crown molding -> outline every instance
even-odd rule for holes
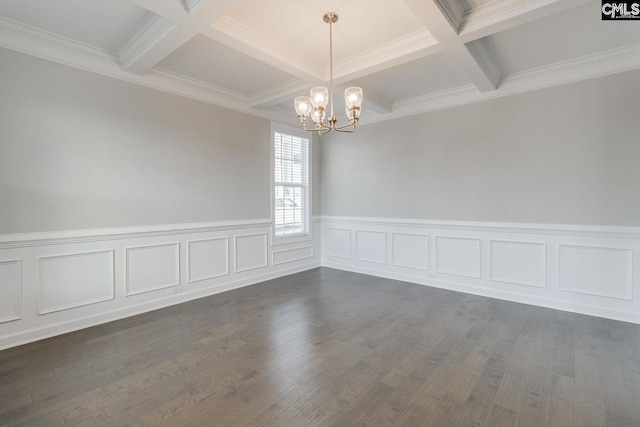
[[[481,93],[471,84],[426,95],[394,102],[392,113],[367,120],[364,124],[371,123],[445,109],[473,103],[570,83],[591,79],[622,72],[640,69],[640,43],[632,45],[553,64],[505,76],[499,88],[495,91]]]
[[[176,28],[177,24],[170,20],[158,15],[156,15],[118,52],[118,60],[123,69],[129,70],[157,43],[165,37]]]
[[[386,114],[392,112],[393,106],[393,102],[380,95],[376,93],[371,89],[367,89],[365,93],[366,103],[368,109],[373,111],[379,114]],[[347,84],[339,86],[342,89],[347,89]]]
[[[293,79],[271,87],[251,95],[249,101],[249,106],[253,108],[264,108],[272,106],[284,101],[294,94],[308,90],[312,83],[311,83],[297,79]]]
[[[393,103],[392,113],[381,117],[374,121],[383,121],[392,118],[399,118],[453,107],[467,104],[483,100],[488,92],[483,93],[479,92],[474,84],[465,85],[399,101]]]
[[[537,19],[590,2],[591,0],[507,0],[503,1],[493,1],[466,11],[459,28],[459,34],[461,41],[466,43]]]
[[[277,120],[279,115],[271,111],[251,109],[249,105],[249,98],[241,94],[181,75],[157,68],[153,68],[144,75],[140,75],[128,72],[121,68],[115,56],[110,52],[4,18],[0,18],[0,47],[5,48],[87,71],[169,93],[181,96],[271,120]]]
[[[249,97],[245,95],[170,71],[156,67],[147,72],[137,83],[147,87],[159,90],[176,95],[185,97],[206,103],[274,121],[281,121],[282,117],[277,111],[253,109],[249,105]]]
[[[115,57],[111,52],[61,36],[20,23],[15,21],[0,17],[0,46],[12,50],[65,64],[79,64],[75,66],[93,71],[115,64]]]
[[[565,61],[516,73],[505,77],[500,88],[509,94],[524,92],[591,79],[632,70],[640,69],[640,43],[634,44]]]
[[[223,88],[158,67],[154,67],[145,75],[146,85],[150,87],[162,88],[162,90],[215,105],[224,106],[236,110],[248,110],[248,97],[242,94]]]

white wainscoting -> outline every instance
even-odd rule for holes
[[[435,236],[435,246],[436,272],[442,274],[473,278],[481,278],[481,243],[480,239],[463,237]]]
[[[347,270],[474,294],[636,323],[640,323],[640,275],[636,273],[640,267],[640,229],[636,227],[600,227],[564,225],[447,222],[378,218],[337,217],[323,216],[322,221],[322,265]]]
[[[22,287],[21,268],[21,260],[17,259],[15,260],[0,260],[0,295],[3,295],[0,299],[0,323],[2,323],[20,319],[21,313],[21,291]]]
[[[39,314],[45,314],[110,300],[114,298],[114,254],[112,249],[107,251],[84,252],[62,255],[39,257],[40,269],[40,289]]]
[[[425,234],[409,233],[403,233],[391,232],[392,245],[391,250],[392,265],[394,266],[429,271],[429,236]]]
[[[242,272],[267,267],[268,265],[268,233],[260,233],[235,236],[235,272]]]
[[[568,245],[559,246],[559,288],[565,291],[628,300],[632,300],[633,289],[632,276],[632,248]]]
[[[167,243],[134,247],[129,247],[125,249],[126,259],[126,295],[129,296],[155,291],[180,285],[180,242]]]
[[[493,281],[544,288],[546,287],[546,243],[518,241],[489,240],[489,279]]]
[[[272,254],[272,261],[273,265],[278,265],[290,262],[303,260],[313,258],[314,254],[313,246],[305,246],[303,247],[290,249],[278,250],[274,250]]]
[[[375,231],[357,230],[355,231],[356,241],[356,260],[363,261],[369,263],[386,264],[386,232]]]
[[[0,235],[0,349],[6,348],[187,301],[320,266],[320,221],[315,218],[311,237],[288,243],[279,242],[277,246],[270,246],[271,224],[269,219],[259,220],[136,227],[119,229],[84,230],[64,232],[9,235]]]
[[[188,246],[188,283],[192,283],[200,281],[228,275],[229,273],[229,237],[222,237],[220,238],[197,240],[191,240],[187,242]]]
[[[324,227],[323,223],[323,229],[322,248],[325,253],[333,258],[338,258],[351,259],[351,230],[349,229],[332,227]]]

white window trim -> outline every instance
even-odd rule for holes
[[[313,239],[313,168],[313,133],[297,128],[273,122],[271,123],[270,146],[270,208],[271,238],[272,246],[276,246],[309,241]],[[275,146],[275,132],[287,134],[307,139],[309,140],[308,154],[309,158],[309,163],[308,168],[309,172],[308,193],[309,200],[308,205],[309,210],[308,215],[308,232],[303,234],[298,234],[290,236],[276,236],[275,229]]]

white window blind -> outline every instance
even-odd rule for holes
[[[274,202],[275,236],[280,237],[300,235],[309,233],[310,212],[309,191],[309,139],[282,133],[275,131],[274,136]]]

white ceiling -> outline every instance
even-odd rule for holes
[[[291,104],[295,96],[307,93],[310,87],[329,81],[329,27],[321,18],[328,11],[339,13],[339,20],[334,26],[334,78],[338,90],[352,84],[363,86],[365,97],[361,121],[365,123],[410,115],[640,68],[640,23],[600,20],[600,0],[322,0],[50,0],[0,0],[0,46],[139,84],[275,120],[292,123],[297,120]],[[339,119],[343,108],[336,106]]]

